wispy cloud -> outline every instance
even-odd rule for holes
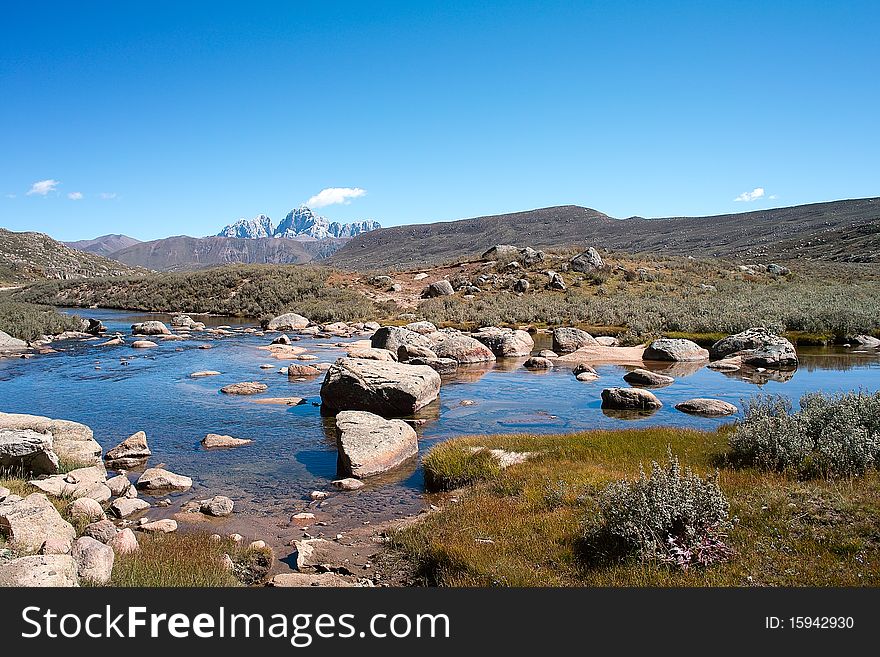
[[[311,197],[305,204],[310,207],[317,208],[337,204],[349,204],[353,198],[363,197],[366,193],[366,190],[359,188],[325,188],[316,195]]]
[[[761,187],[757,187],[751,191],[744,192],[738,196],[733,200],[736,202],[750,202],[762,198],[765,194],[765,189]]]
[[[80,200],[83,198],[83,194],[80,192],[72,192],[67,195],[67,197],[71,200]]]
[[[778,198],[777,195],[773,194],[773,195],[768,196],[768,199],[772,200],[776,200]]]
[[[12,199],[16,198],[17,195],[13,193],[9,193],[4,196],[7,198]]]
[[[27,193],[27,195],[38,195],[45,196],[51,192],[55,191],[60,182],[53,179],[48,179],[33,183],[31,188]]]
[[[117,198],[117,194],[114,192],[103,192],[99,194],[101,199],[109,200]]]

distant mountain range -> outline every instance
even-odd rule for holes
[[[102,256],[74,249],[42,233],[30,232],[14,232],[0,228],[0,282],[14,284],[43,279],[64,279],[129,275],[143,271]]]
[[[70,242],[63,242],[68,246],[75,249],[104,256],[108,256],[115,252],[141,242],[136,239],[125,235],[117,234],[110,234],[89,240],[82,240]]]
[[[241,219],[223,228],[216,236],[249,239],[282,238],[301,240],[348,239],[360,234],[381,228],[379,222],[368,220],[351,223],[332,222],[326,218],[315,214],[306,205],[290,211],[282,222],[276,227],[267,215],[261,214],[252,219]]]
[[[349,241],[328,259],[327,264],[346,269],[366,271],[393,268],[416,268],[478,255],[495,244],[508,244],[538,248],[580,247],[597,246],[621,251],[750,259],[771,259],[788,260],[799,258],[845,262],[880,263],[880,198],[866,198],[778,208],[735,214],[699,217],[640,218],[616,219],[593,209],[576,206],[560,206],[515,213],[436,223],[390,227],[362,234]]]

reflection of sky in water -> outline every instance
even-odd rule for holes
[[[29,359],[0,360],[0,410],[76,420],[92,427],[98,440],[106,450],[137,430],[146,430],[153,454],[151,465],[165,463],[172,470],[194,476],[197,492],[226,492],[269,511],[286,511],[311,490],[325,488],[337,472],[332,418],[322,418],[318,407],[321,376],[311,381],[291,382],[276,371],[286,363],[255,347],[269,343],[267,337],[240,334],[218,338],[194,332],[191,341],[161,343],[157,349],[137,350],[126,347],[96,348],[93,342],[73,342],[54,346],[68,351]],[[716,397],[736,404],[758,392],[783,394],[795,400],[806,392],[880,388],[880,361],[875,353],[854,354],[849,350],[803,349],[801,367],[788,381],[747,382],[737,373],[731,375],[683,364],[655,368],[676,377],[675,384],[654,391],[665,406],[649,417],[623,420],[608,416],[600,408],[600,390],[605,387],[626,385],[621,378],[628,368],[614,365],[598,366],[599,381],[579,383],[564,366],[547,372],[528,372],[519,366],[523,359],[498,363],[494,368],[471,367],[460,378],[444,381],[440,399],[417,414],[430,421],[419,429],[424,448],[438,440],[462,434],[535,432],[544,433],[657,424],[710,428],[730,420],[697,418],[675,411],[674,404],[693,397]],[[418,503],[421,477],[415,463],[370,483],[364,491],[341,503],[363,507],[411,506]],[[294,407],[255,404],[247,398],[222,395],[217,390],[226,384],[254,380],[269,384],[268,397],[303,396],[307,403]],[[203,451],[198,442],[209,432],[254,439],[252,446],[222,451]],[[96,309],[88,314],[103,320],[110,330],[128,331],[129,325],[148,316]],[[342,354],[341,350],[311,346],[336,340],[304,338],[300,343],[328,362]],[[188,374],[200,370],[219,370],[221,376],[191,379]],[[226,318],[212,318],[211,325],[237,324]],[[459,405],[466,398],[478,402],[473,406]],[[205,341],[213,345],[211,350],[197,349]],[[273,363],[273,369],[259,369],[262,363]],[[128,365],[121,365],[121,357],[131,357]]]

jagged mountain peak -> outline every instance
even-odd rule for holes
[[[369,220],[347,223],[331,221],[325,217],[316,214],[305,204],[291,210],[276,228],[267,215],[259,215],[253,219],[241,219],[225,227],[217,236],[255,239],[269,237],[295,239],[313,239],[317,240],[330,239],[348,239],[355,236],[382,227],[377,221]]]
[[[266,214],[261,214],[251,219],[242,218],[222,229],[217,236],[222,237],[231,237],[255,239],[272,237],[275,232],[275,227],[271,219]]]

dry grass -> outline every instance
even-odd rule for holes
[[[636,477],[640,464],[647,466],[651,460],[663,461],[668,447],[699,474],[711,473],[727,451],[727,430],[704,432],[665,428],[639,430],[601,431],[555,436],[479,436],[448,441],[430,452],[424,466],[440,481],[472,481],[473,485],[459,493],[458,500],[395,536],[394,546],[416,566],[422,583],[450,586],[823,586],[880,585],[880,478],[873,472],[861,478],[835,482],[820,480],[802,483],[778,474],[748,469],[721,469],[719,483],[730,502],[734,524],[727,543],[737,552],[730,563],[703,569],[678,570],[667,566],[633,560],[610,564],[592,562],[581,541],[586,529],[599,523],[596,495],[611,481]],[[471,445],[540,453],[536,458],[500,471],[465,465]]]

